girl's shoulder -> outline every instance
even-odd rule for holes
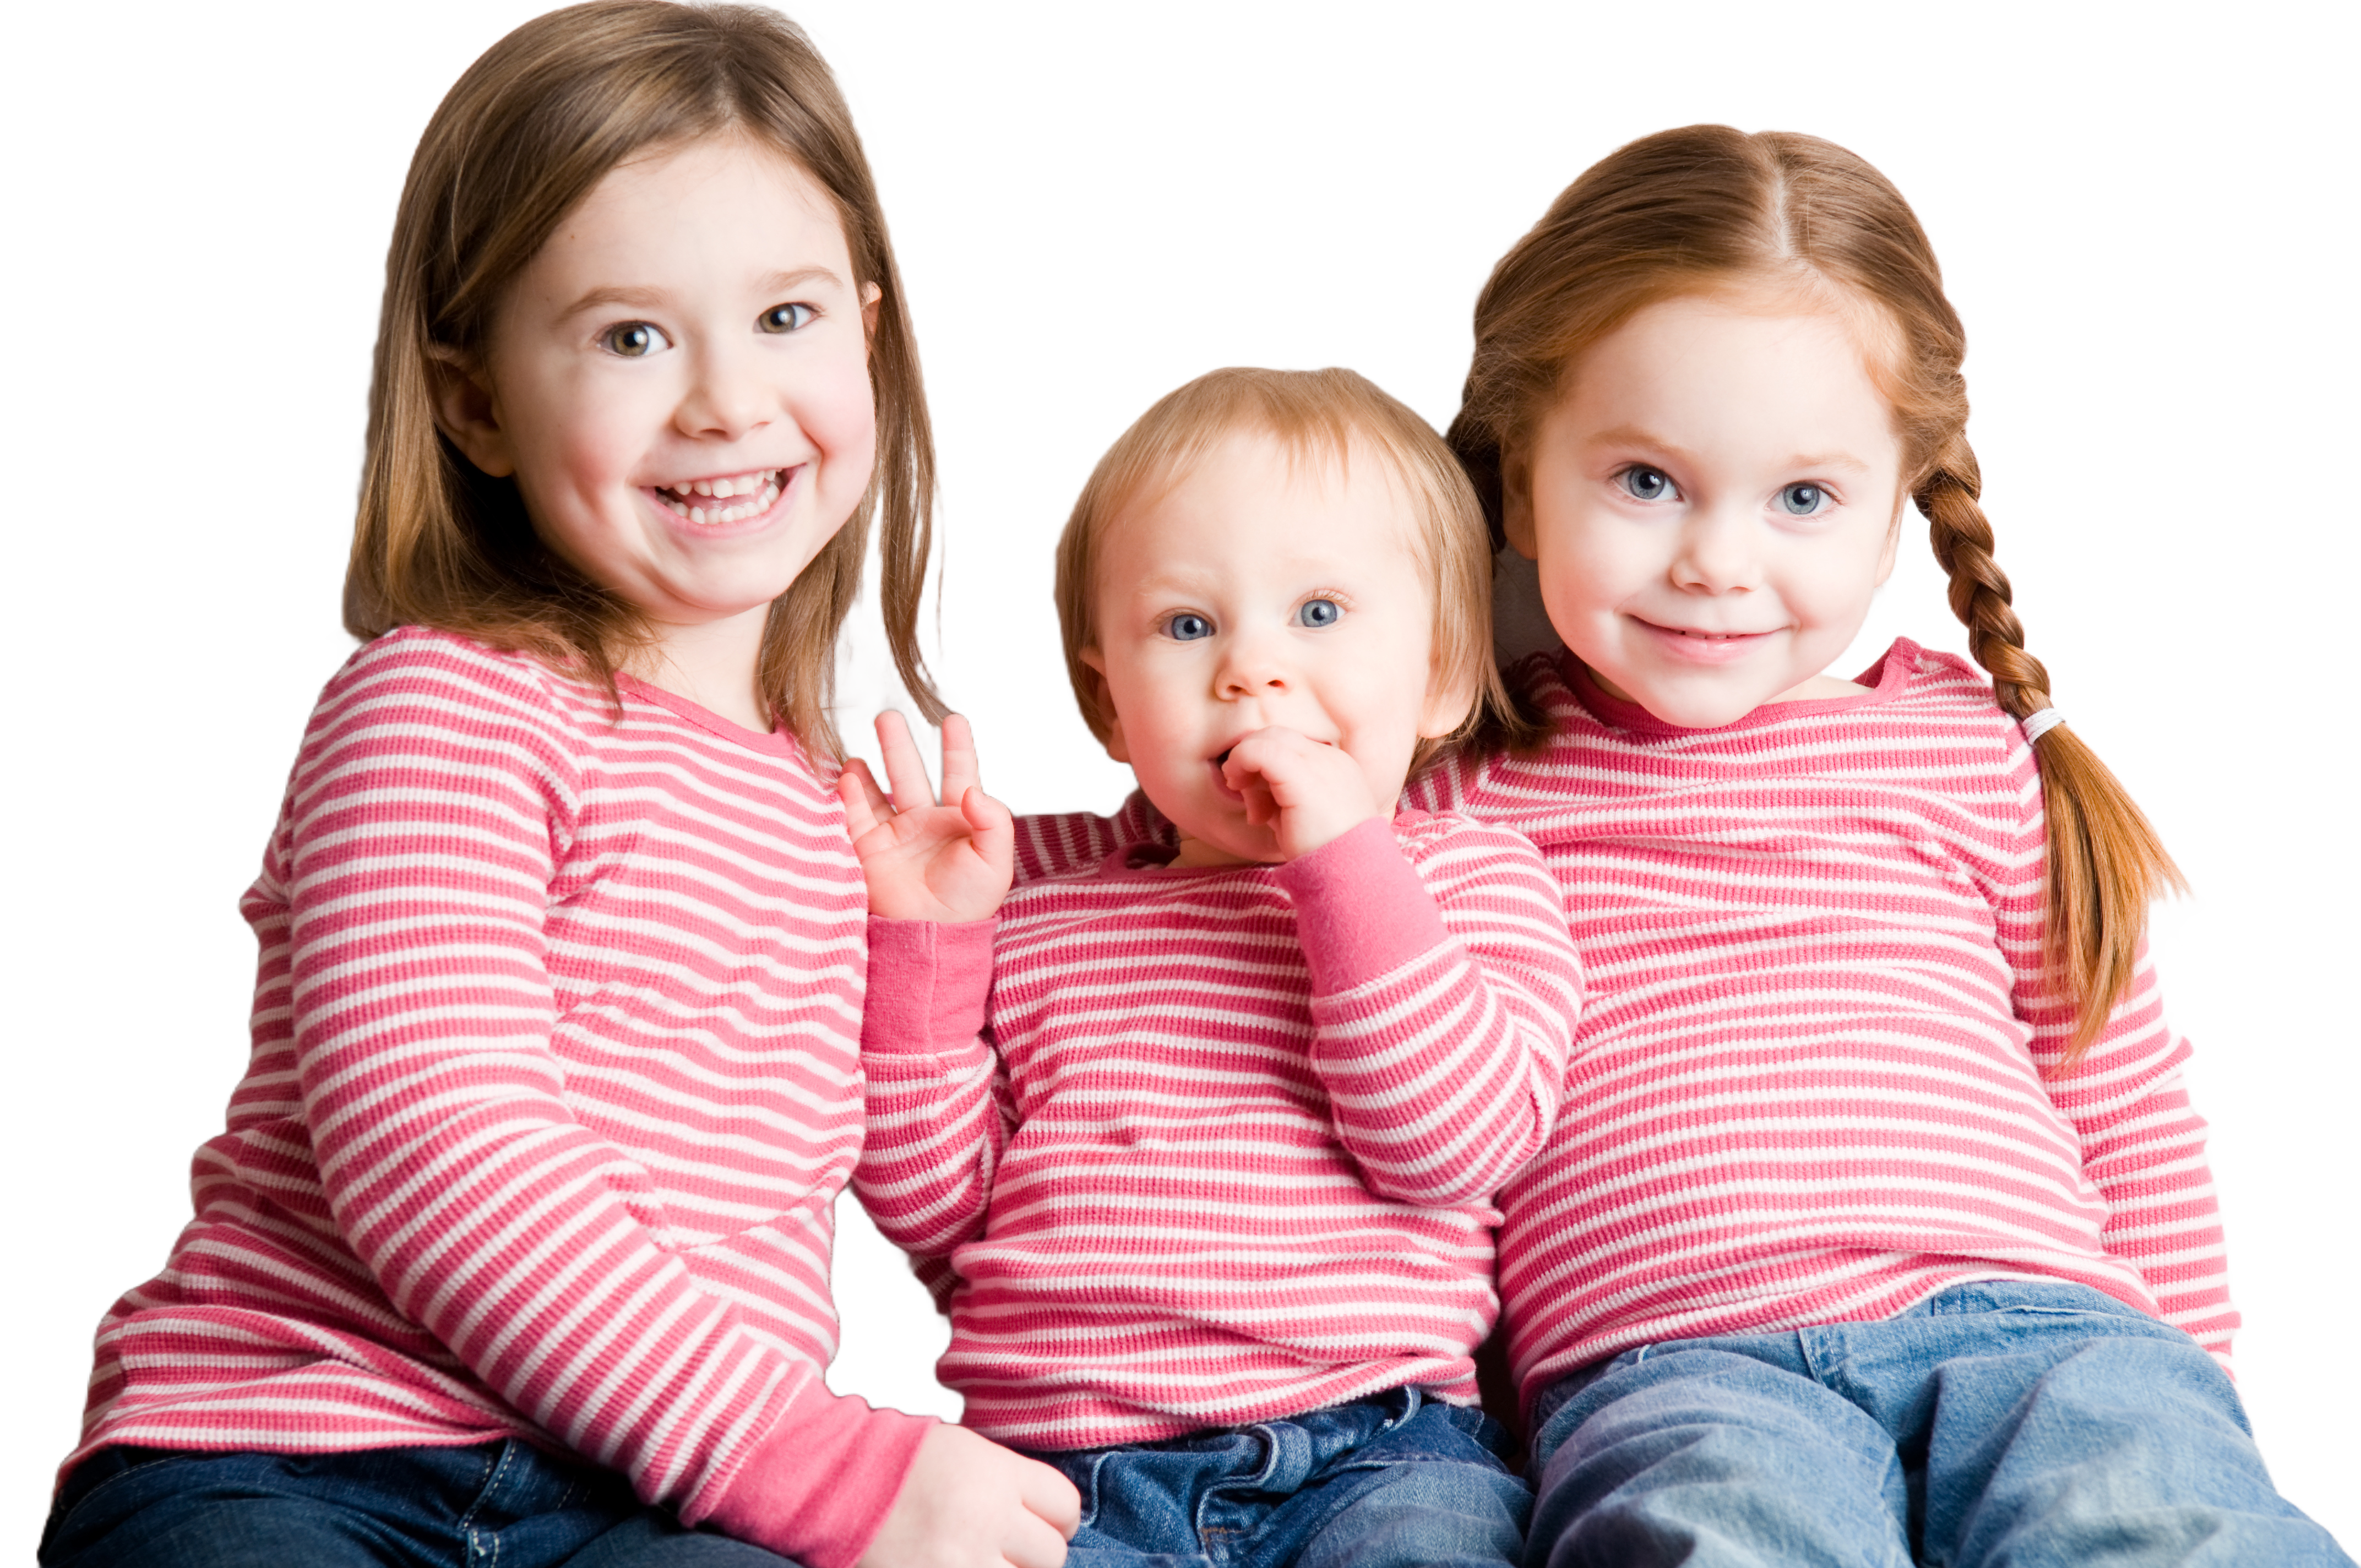
[[[567,679],[525,652],[498,648],[452,631],[405,624],[369,641],[355,651],[324,689],[324,698],[366,694],[379,699],[448,704],[455,717],[471,708],[482,710],[487,720],[571,727],[580,721],[583,708],[609,708],[604,691],[589,684]]]

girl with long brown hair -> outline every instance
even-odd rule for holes
[[[1543,1157],[1504,1194],[1499,1260],[1511,1362],[1534,1433],[1531,1564],[2347,1563],[2329,1538],[2274,1493],[2225,1370],[2234,1327],[2202,1131],[2180,1080],[2188,1046],[2164,1024],[2143,940],[2147,901],[2180,879],[2147,820],[2063,718],[2011,602],[1965,430],[1964,337],[1925,234],[1898,192],[1861,159],[1816,137],[1704,126],[1644,137],[1585,172],[1499,264],[1477,303],[1476,355],[1451,438],[1507,544],[1537,561],[1542,597],[1565,651],[1525,660],[1510,685],[1551,727],[1537,751],[1462,753],[1411,787],[1412,803],[1507,821],[1537,844],[1565,890],[1587,984],[1562,1118]],[[1852,680],[1832,672],[1893,564],[1905,506],[1924,515],[1976,663],[1901,641]]]
[[[887,637],[920,705],[940,715],[915,651],[915,613],[929,544],[930,440],[906,301],[862,148],[829,69],[792,23],[752,6],[600,0],[530,21],[491,48],[451,89],[420,142],[394,224],[346,605],[359,649],[321,696],[245,913],[261,945],[248,1070],[193,1168],[194,1212],[163,1272],[125,1295],[102,1321],[82,1441],[64,1464],[44,1564],[700,1563],[1059,1568],[1078,1501],[1061,1475],[965,1431],[832,1396],[831,1211],[862,1148],[865,892],[837,795],[829,670],[876,520]]]

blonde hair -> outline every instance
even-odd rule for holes
[[[366,641],[405,622],[433,626],[529,653],[613,686],[616,668],[648,639],[637,612],[542,544],[510,479],[488,477],[452,448],[434,422],[434,360],[478,361],[504,292],[563,219],[614,167],[635,156],[717,136],[740,135],[785,156],[833,199],[857,280],[880,291],[868,352],[877,428],[875,472],[860,506],[769,610],[756,671],[758,695],[806,743],[840,753],[829,716],[836,638],[858,592],[872,515],[883,513],[881,589],[887,638],[902,678],[928,718],[943,714],[917,648],[916,628],[932,531],[934,465],[929,422],[904,293],[873,181],[848,109],[825,62],[793,22],[755,5],[683,5],[661,0],[599,0],[545,14],[511,31],[469,67],[441,102],[415,151],[397,211],[374,364],[362,488],[345,591],[346,628]]]
[[[2051,705],[2049,674],[2027,652],[2007,579],[1994,563],[1993,529],[1978,503],[1981,473],[1965,433],[1964,329],[1942,291],[1939,268],[1925,233],[1899,192],[1864,159],[1823,139],[1790,133],[1744,134],[1724,126],[1698,126],[1660,133],[1625,146],[1583,173],[1499,263],[1477,301],[1474,359],[1449,439],[1474,480],[1499,538],[1504,456],[1519,453],[1587,348],[1645,306],[1674,297],[1766,285],[1866,303],[1879,318],[1872,369],[1892,406],[1907,490],[1929,522],[1934,553],[1949,576],[1949,600],[2003,709],[2021,719]],[[2184,883],[2150,825],[2104,764],[2068,728],[2053,728],[2035,740],[2048,831],[2044,956],[2076,1007],[2076,1026],[2060,1067],[2070,1069],[2095,1038],[2132,979],[2152,898]]]
[[[1114,443],[1086,482],[1058,544],[1055,592],[1071,682],[1086,723],[1102,742],[1109,737],[1111,718],[1100,681],[1081,656],[1097,642],[1095,577],[1098,547],[1111,523],[1126,510],[1172,489],[1224,438],[1249,431],[1277,439],[1294,461],[1328,461],[1343,468],[1356,440],[1388,464],[1411,500],[1417,521],[1412,547],[1433,599],[1431,690],[1466,684],[1477,694],[1467,715],[1450,736],[1422,740],[1412,759],[1413,773],[1444,747],[1482,734],[1521,745],[1534,738],[1538,728],[1512,704],[1490,656],[1491,553],[1482,507],[1451,451],[1419,415],[1356,372],[1341,368],[1299,371],[1230,367],[1203,375],[1160,399]]]

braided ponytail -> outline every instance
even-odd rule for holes
[[[2099,1035],[2112,1008],[2131,983],[2149,904],[2168,889],[2186,892],[2186,883],[2147,818],[2105,764],[2061,722],[2033,741],[2042,784],[2048,842],[2043,943],[2046,966],[2075,1003],[2078,1017],[2060,1069],[2070,1069]],[[1993,677],[1997,703],[2020,721],[2052,704],[2046,666],[2026,652],[2008,579],[1994,562],[1993,528],[1979,504],[1981,472],[1963,433],[1954,433],[1913,498],[1929,522],[1933,549],[1949,579],[1949,599],[1954,613],[1968,630],[1971,653]]]

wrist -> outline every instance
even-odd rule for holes
[[[900,920],[874,914],[868,920],[868,975],[862,1018],[862,1049],[865,1052],[929,1052],[954,1048],[972,1042],[983,1028],[990,986],[996,922],[990,919],[964,922]]]
[[[1371,804],[1361,803],[1284,823],[1286,831],[1279,835],[1282,862],[1291,863],[1321,850],[1367,824],[1388,825],[1391,817]]]
[[[894,1504],[933,1420],[871,1407],[855,1396],[834,1396],[815,1376],[803,1387],[731,1475],[716,1506],[699,1520],[723,1532],[815,1568],[851,1568],[867,1548]]]
[[[1310,968],[1315,995],[1334,995],[1376,979],[1450,939],[1434,897],[1405,856],[1389,821],[1371,817],[1279,870],[1279,880],[1295,905],[1298,938]]]

